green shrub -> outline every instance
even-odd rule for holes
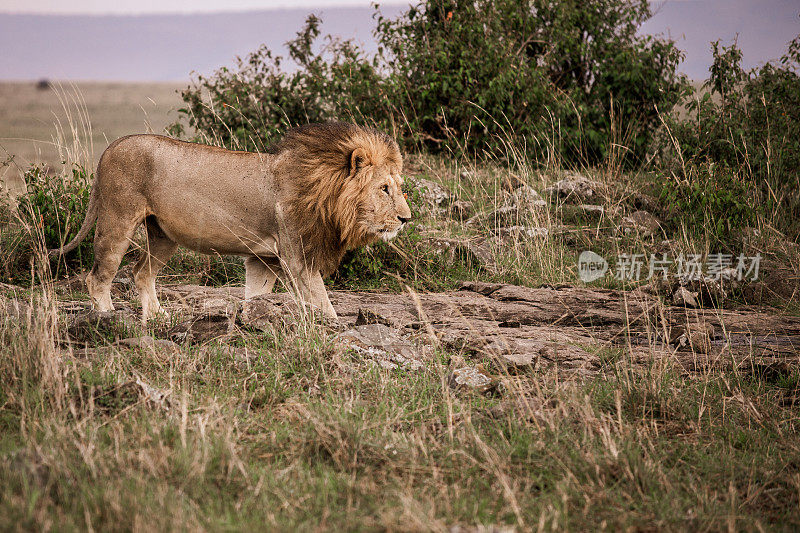
[[[292,71],[282,71],[283,58],[263,46],[243,59],[238,58],[235,71],[224,67],[209,77],[200,76],[181,94],[186,106],[178,110],[182,120],[197,132],[200,139],[234,149],[263,150],[290,127],[304,123],[322,122],[341,118],[363,122],[374,116],[379,123],[386,112],[382,92],[383,78],[377,73],[377,58],[368,58],[352,40],[327,39],[327,45],[314,47],[320,33],[320,19],[311,14],[295,39],[287,43],[289,54],[288,59],[298,67]],[[179,121],[170,126],[170,133],[179,137],[185,133],[184,123]]]
[[[715,248],[728,244],[739,229],[745,226],[754,226],[762,209],[755,204],[751,187],[741,176],[726,165],[719,165],[712,162],[708,162],[691,166],[686,180],[680,181],[662,177],[660,196],[663,204],[669,206],[672,212],[671,223],[673,230],[679,230],[679,225],[683,224],[688,232],[696,236],[708,236]]]
[[[675,71],[681,54],[671,41],[636,35],[637,28],[651,15],[647,0],[595,0],[583,2],[492,0],[469,2],[433,0],[411,7],[394,21],[378,16],[376,35],[380,45],[379,53],[371,58],[352,41],[327,38],[325,45],[318,45],[320,19],[311,15],[295,40],[288,43],[289,59],[298,69],[282,70],[283,58],[263,47],[238,62],[236,70],[222,68],[209,78],[201,76],[182,93],[186,106],[180,110],[181,121],[172,126],[172,134],[183,134],[185,123],[194,128],[200,137],[230,147],[261,150],[291,125],[336,119],[373,123],[409,144],[433,150],[501,151],[510,136],[538,161],[557,155],[572,163],[593,163],[604,159],[612,143],[628,142],[628,162],[640,161],[658,119],[655,108],[670,109],[686,83]]]
[[[2,234],[3,256],[1,261],[4,278],[16,283],[30,281],[30,260],[42,247],[57,248],[71,240],[77,233],[85,216],[89,201],[93,176],[76,165],[68,176],[50,174],[39,167],[31,167],[23,175],[27,191],[17,199],[18,204],[15,211],[8,211],[0,222],[3,226]],[[74,250],[60,258],[53,272],[54,276],[67,275],[91,266],[93,258],[91,239],[86,239]]]
[[[668,162],[677,174],[687,177],[694,173],[711,176],[702,169],[712,166],[729,169],[716,175],[734,174],[749,198],[766,212],[776,215],[779,228],[793,236],[800,234],[800,77],[797,72],[800,62],[800,35],[791,42],[787,52],[778,63],[769,63],[758,69],[744,71],[741,67],[742,52],[734,44],[727,47],[713,42],[713,61],[709,78],[704,85],[706,92],[699,97],[693,96],[684,103],[689,112],[689,118],[672,117],[668,123],[674,139],[664,143]],[[721,202],[717,214],[722,218],[731,218],[726,211],[730,206],[728,202]],[[727,179],[720,183],[708,183],[704,188],[726,188],[729,184]],[[736,195],[740,190],[735,188],[729,194]],[[743,223],[746,218],[733,217]],[[717,194],[728,194],[723,190]]]
[[[658,119],[655,107],[670,108],[679,96],[686,81],[675,72],[681,54],[671,41],[636,35],[639,26],[651,16],[648,1],[602,0],[557,2],[550,0],[502,0],[471,2],[439,0],[418,4],[396,20],[379,19],[377,35],[384,48],[383,59],[392,65],[389,99],[404,111],[405,136],[418,136],[429,149],[452,148],[458,143],[473,151],[500,149],[510,135],[527,147],[528,155],[542,161],[553,150],[568,163],[592,164],[605,159],[611,143],[628,142],[630,162],[639,162]]]

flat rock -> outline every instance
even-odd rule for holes
[[[341,344],[350,348],[366,358],[372,360],[384,369],[395,369],[399,368],[411,370],[418,370],[422,368],[423,364],[418,351],[409,341],[405,339],[395,330],[383,324],[368,324],[355,326],[338,335],[337,339]]]
[[[510,371],[556,371],[569,378],[590,375],[603,369],[597,354],[606,348],[625,350],[630,364],[646,366],[659,357],[677,359],[688,371],[703,365],[737,364],[747,358],[794,361],[800,349],[800,319],[769,308],[728,304],[721,308],[689,308],[660,301],[657,291],[624,291],[581,286],[561,285],[531,287],[472,281],[463,283],[460,290],[438,293],[403,294],[329,291],[330,297],[344,331],[338,339],[369,359],[388,368],[422,368],[426,346],[439,345],[463,358],[467,367],[469,358],[487,359]],[[268,294],[241,304],[241,312],[234,316],[225,313],[231,299],[241,299],[242,289],[225,287],[218,288],[183,285],[163,288],[162,304],[174,316],[184,316],[185,332],[193,343],[226,336],[241,325],[250,325],[257,335],[259,322],[265,330],[277,323],[289,325],[302,319],[291,293]],[[683,347],[673,339],[655,339],[654,331],[676,331],[689,324]],[[206,297],[219,312],[209,315],[206,306],[199,305]],[[143,335],[120,330],[119,340]],[[74,302],[63,302],[62,308],[81,312]],[[725,331],[724,339],[714,334]],[[719,357],[720,350],[725,350],[725,357]],[[109,316],[98,320],[114,320]]]
[[[597,198],[605,187],[600,183],[589,179],[577,173],[568,173],[568,175],[551,186],[544,189],[544,193],[553,201],[557,200],[566,203],[583,203]]]

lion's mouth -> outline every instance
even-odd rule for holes
[[[379,236],[383,241],[387,242],[391,240],[396,237],[402,227],[397,227],[393,229],[388,229],[384,228],[378,231]]]

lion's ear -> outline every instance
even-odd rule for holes
[[[350,174],[352,175],[362,168],[368,165],[369,161],[367,156],[367,152],[362,148],[356,148],[352,153],[350,159]]]

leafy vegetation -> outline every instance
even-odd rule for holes
[[[501,150],[512,135],[531,159],[540,160],[556,157],[568,163],[593,164],[608,158],[612,144],[627,141],[624,159],[633,163],[642,160],[652,132],[658,124],[657,109],[670,109],[685,86],[685,80],[675,72],[681,54],[672,41],[636,35],[637,28],[651,15],[647,0],[595,0],[586,3],[537,0],[529,4],[510,0],[467,2],[437,0],[416,4],[395,20],[379,17],[376,32],[381,51],[371,58],[353,42],[328,38],[324,45],[318,45],[320,19],[311,15],[295,40],[288,43],[289,59],[298,69],[282,70],[283,59],[264,47],[240,60],[235,71],[223,68],[210,77],[201,76],[182,94],[187,106],[180,110],[184,122],[174,125],[173,133],[183,133],[185,122],[203,136],[227,146],[261,149],[289,126],[307,122],[340,119],[376,124],[413,146],[470,153]]]
[[[23,174],[27,192],[18,198],[18,204],[13,211],[5,206],[2,224],[6,229],[0,233],[3,248],[3,256],[0,260],[3,278],[13,282],[31,282],[31,261],[35,247],[57,248],[66,243],[77,234],[87,210],[94,175],[75,165],[68,176],[50,174],[39,167],[32,167]],[[71,253],[62,258],[58,264],[56,275],[63,273],[67,274],[82,270],[91,265],[93,256],[91,240],[85,240]],[[40,242],[30,239],[34,234]]]
[[[741,66],[742,55],[735,43],[725,47],[718,41],[713,43],[713,64],[700,96],[689,95],[684,102],[689,117],[672,117],[666,124],[672,139],[664,141],[662,147],[667,153],[662,168],[672,170],[679,180],[665,180],[666,196],[679,202],[681,213],[698,220],[712,216],[718,228],[717,234],[723,241],[729,236],[728,229],[753,224],[754,213],[761,208],[778,228],[795,238],[800,232],[800,83],[800,35],[789,44],[787,51],[780,60],[749,71],[744,71]]]

